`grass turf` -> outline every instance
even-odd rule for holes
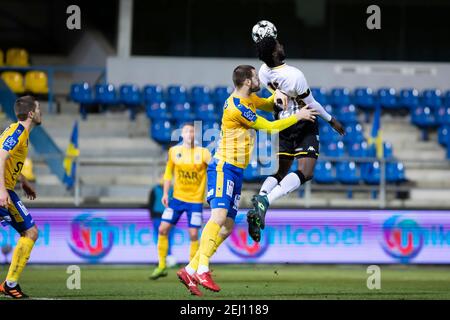
[[[205,295],[201,298],[189,295],[187,290],[178,280],[175,269],[170,269],[167,277],[156,280],[149,280],[153,266],[140,266],[81,265],[81,290],[68,290],[65,284],[70,274],[66,273],[67,266],[48,266],[30,265],[25,269],[20,282],[23,290],[33,298],[72,299],[160,299],[168,300],[187,299],[253,299],[257,300],[268,299],[450,299],[450,266],[381,266],[381,290],[369,290],[366,285],[368,275],[366,271],[367,266],[355,265],[213,265],[213,276],[222,289],[218,294],[202,289]],[[4,278],[7,271],[4,265],[1,273]],[[8,299],[0,296],[0,300]]]

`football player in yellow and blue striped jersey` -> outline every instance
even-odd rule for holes
[[[188,222],[191,245],[190,246],[190,260],[195,254],[199,246],[198,237],[198,231],[202,224],[202,220],[203,202],[205,197],[206,177],[206,171],[211,155],[208,149],[195,145],[194,134],[194,128],[192,124],[185,124],[182,129],[182,136],[183,140],[181,144],[171,147],[168,152],[168,160],[164,176],[162,204],[166,207],[162,215],[161,222],[158,232],[158,245],[157,243],[159,263],[157,269],[156,267],[151,276],[154,280],[167,275],[166,264],[166,259],[168,254],[169,242],[168,235],[172,226],[176,224],[183,213],[186,212],[188,218]],[[169,190],[172,178],[174,178],[173,191],[173,197],[169,199]]]
[[[23,293],[18,283],[19,278],[30,256],[34,244],[38,237],[38,230],[33,219],[14,190],[17,181],[20,181],[23,189],[28,199],[32,200],[36,198],[36,194],[34,190],[21,173],[22,168],[27,156],[29,140],[29,134],[32,128],[41,124],[41,113],[38,101],[33,96],[25,96],[16,100],[14,107],[18,122],[12,124],[0,135],[0,219],[4,225],[9,224],[21,235],[16,245],[6,279],[0,286],[0,291],[6,295],[16,298],[24,298],[29,297]]]
[[[302,120],[314,121],[317,113],[305,107],[287,118],[271,122],[261,117],[256,114],[256,108],[268,111],[274,109],[274,102],[277,92],[268,99],[259,98],[255,93],[260,90],[260,83],[254,67],[246,65],[242,65],[235,68],[233,75],[233,81],[235,89],[231,96],[225,102],[221,128],[221,137],[218,149],[208,167],[208,190],[207,199],[211,208],[211,216],[202,233],[198,252],[188,265],[177,272],[179,278],[192,294],[203,295],[198,288],[197,283],[208,289],[216,292],[220,290],[219,286],[212,280],[209,268],[209,260],[219,246],[232,231],[239,204],[244,170],[249,162],[254,143],[254,139],[249,129],[266,130],[270,132],[282,130]]]

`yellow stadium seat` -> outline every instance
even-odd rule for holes
[[[4,64],[4,54],[2,50],[0,48],[0,66],[3,66]]]
[[[23,77],[19,72],[11,71],[7,71],[2,73],[1,77],[3,80],[14,93],[18,93],[21,94],[25,92],[24,84],[23,81]]]
[[[35,182],[36,180],[36,178],[33,171],[33,163],[31,159],[27,157],[22,168],[22,170],[21,172],[27,180],[31,182]]]
[[[6,57],[6,63],[8,66],[25,67],[29,66],[28,57],[28,53],[25,49],[19,48],[11,48],[7,50]]]
[[[35,94],[48,94],[48,83],[47,76],[44,72],[40,71],[30,71],[26,73],[25,78],[25,89],[26,91],[30,91]]]

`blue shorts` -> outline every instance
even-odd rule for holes
[[[7,210],[4,206],[0,208],[0,218],[2,225],[11,225],[16,231],[20,233],[32,228],[35,224],[32,217],[27,210],[16,193],[11,190],[7,190],[9,194],[11,202]]]
[[[220,208],[228,209],[227,217],[228,217],[234,220],[237,214],[240,199],[243,177],[243,169],[217,159],[213,159],[208,166],[207,172],[208,188],[207,200],[210,205],[211,209]]]
[[[187,214],[188,220],[188,224],[189,228],[200,228],[202,224],[202,219],[203,203],[192,203],[181,201],[175,198],[171,198],[169,202],[169,206],[163,212],[161,220],[169,223],[173,225],[177,224],[178,220],[185,211]]]

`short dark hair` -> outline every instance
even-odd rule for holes
[[[20,121],[25,121],[28,117],[28,113],[31,112],[35,111],[36,107],[36,103],[34,103],[38,100],[34,97],[30,95],[26,95],[19,98],[15,101],[14,108],[15,113],[17,117]]]
[[[183,129],[185,126],[190,126],[194,127],[194,122],[190,121],[186,121],[188,122],[184,122],[182,126]]]
[[[242,87],[243,84],[245,80],[250,79],[254,76],[253,75],[252,71],[256,69],[253,66],[249,65],[239,65],[234,69],[233,74],[233,82],[235,87],[238,88]]]
[[[273,54],[275,50],[277,44],[277,40],[275,38],[271,37],[266,37],[257,43],[256,42],[256,46],[258,57],[261,61],[262,61],[269,67],[273,67],[275,66]]]

